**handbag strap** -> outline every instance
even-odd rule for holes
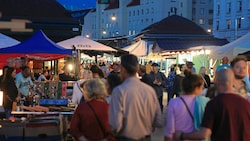
[[[103,133],[103,134],[105,138],[107,134],[106,133],[103,126],[102,126],[101,122],[96,113],[92,106],[88,103],[90,102],[86,102],[86,103],[88,106],[92,111],[93,112],[96,119]]]
[[[208,87],[208,83],[206,81],[203,75],[199,75],[201,76],[203,80],[205,85]]]
[[[192,119],[193,123],[194,121],[194,117],[191,112],[187,105],[187,104],[183,98],[181,96],[180,98],[183,102],[185,106],[188,111],[189,114]]]

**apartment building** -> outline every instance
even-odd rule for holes
[[[244,35],[250,31],[250,0],[216,0],[214,4],[214,15],[213,32],[214,36],[220,38],[225,38],[229,41],[231,41],[235,40]]]
[[[96,9],[93,10],[86,15],[84,20],[85,22],[83,26],[82,35],[94,39],[110,38],[114,37],[127,36],[131,36],[139,34],[143,29],[171,15],[175,14],[186,18],[193,21],[202,27],[207,31],[211,32],[213,20],[213,0],[156,0],[158,1],[152,0],[99,0],[96,5]]]

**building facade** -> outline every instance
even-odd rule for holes
[[[229,41],[232,41],[244,35],[248,32],[250,31],[250,0],[216,0],[214,4],[214,16],[213,31],[214,37],[225,38]]]
[[[92,39],[98,39],[115,37],[126,36],[131,36],[139,34],[142,30],[150,25],[155,23],[171,15],[175,14],[186,18],[193,21],[199,25],[207,31],[212,28],[213,8],[213,0],[167,0],[130,0],[109,0],[102,4],[99,0],[96,5],[96,9],[92,11],[86,15],[84,20],[85,22],[81,34]]]

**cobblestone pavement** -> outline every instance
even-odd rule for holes
[[[162,128],[158,128],[160,129],[156,129],[156,131],[152,134],[151,139],[151,141],[164,141],[164,129]]]

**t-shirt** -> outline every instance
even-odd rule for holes
[[[250,141],[250,104],[247,100],[236,94],[219,94],[207,104],[201,126],[204,127],[211,129],[212,133],[211,137],[211,141]]]
[[[38,77],[38,81],[43,81],[47,80],[45,76],[43,74]]]
[[[220,69],[227,68],[225,69],[230,68],[230,65],[228,64],[223,64],[219,66],[218,66],[216,70],[217,73]]]
[[[33,84],[33,83],[30,77],[24,78],[21,72],[17,74],[16,77],[16,85],[21,94],[25,96],[28,96],[29,90],[29,86],[32,86]]]

